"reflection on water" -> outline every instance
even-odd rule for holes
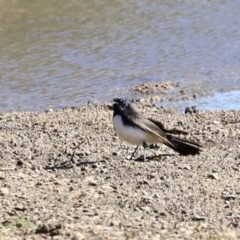
[[[53,107],[84,105],[90,99],[96,99],[100,101],[108,100],[117,95],[118,89],[125,88],[147,81],[182,81],[192,83],[198,82],[200,87],[205,88],[227,90],[235,86],[240,86],[239,80],[240,72],[239,64],[240,36],[240,2],[236,0],[231,1],[217,0],[208,1],[202,0],[191,1],[185,0],[176,1],[160,0],[129,0],[97,1],[81,0],[58,1],[50,0],[35,1],[27,0],[0,0],[0,60],[0,111],[19,110],[38,110]]]

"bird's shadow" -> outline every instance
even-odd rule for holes
[[[74,168],[74,166],[81,167],[79,166],[91,165],[96,163],[97,161],[86,161],[82,162],[75,163],[75,161],[73,159],[75,154],[75,150],[83,143],[84,143],[84,141],[83,139],[75,148],[74,146],[73,152],[70,158],[70,159],[67,160],[63,162],[61,161],[54,162],[54,164],[53,166],[49,166],[49,165],[44,168],[46,170],[53,170],[51,171],[58,170],[64,170]],[[104,160],[100,161],[98,161],[99,162],[104,162]]]
[[[135,159],[133,159],[133,161],[138,162],[144,162],[153,161],[157,161],[161,160],[162,157],[174,156],[174,154],[161,154],[157,156],[146,157],[146,159],[145,161],[143,156],[141,156]]]

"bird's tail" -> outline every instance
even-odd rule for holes
[[[169,134],[166,134],[167,137],[169,142],[173,145],[170,146],[169,144],[168,146],[182,155],[192,155],[199,154],[202,149],[201,149],[203,146],[195,142],[183,139],[173,136]]]

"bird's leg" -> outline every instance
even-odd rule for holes
[[[129,159],[132,160],[132,158],[136,152],[139,146],[137,146],[132,154],[131,158]]]
[[[146,162],[145,149],[146,151],[147,146],[146,142],[143,142],[144,154],[144,162]]]

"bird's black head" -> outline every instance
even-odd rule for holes
[[[127,117],[126,116],[130,117],[130,118],[134,116],[137,117],[139,116],[138,112],[134,109],[130,101],[126,98],[114,98],[113,101],[114,101],[113,108],[113,116],[120,115],[123,117],[123,116]]]
[[[126,98],[114,98],[113,101],[114,102],[114,106],[116,106],[121,110],[123,110],[127,108],[131,105],[130,101]]]

